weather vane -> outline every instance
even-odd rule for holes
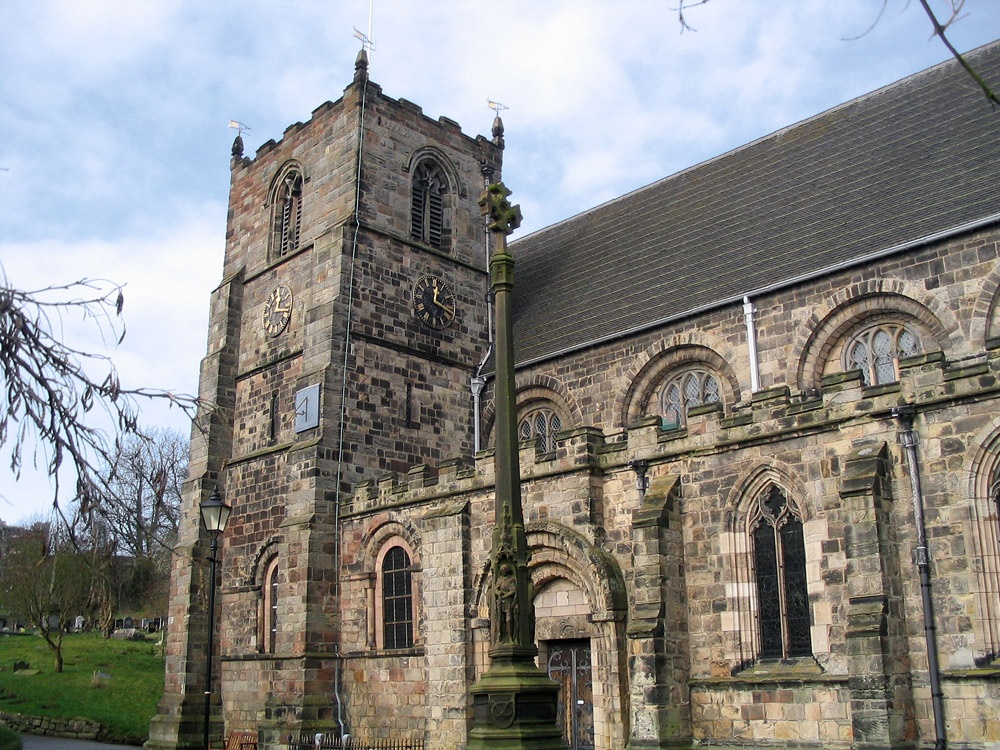
[[[509,107],[499,102],[488,99],[488,108],[493,109],[497,117],[499,116],[501,111],[509,109]]]
[[[373,19],[373,8],[374,0],[370,0],[369,5],[369,9],[368,30],[367,34],[354,27],[354,32],[353,36],[362,42],[362,48],[369,53],[375,51],[377,45],[372,35]]]
[[[248,133],[252,132],[251,127],[241,122],[230,119],[228,126],[229,128],[233,128],[238,130],[238,136],[242,136],[243,133]]]

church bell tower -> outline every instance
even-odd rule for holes
[[[215,683],[207,689],[221,701],[212,711],[215,740],[225,731],[261,728],[261,745],[276,746],[296,731],[339,733],[346,720],[340,685],[340,512],[355,484],[419,464],[471,456],[475,448],[471,380],[490,347],[486,229],[477,203],[487,174],[498,180],[503,152],[498,121],[492,139],[464,135],[455,121],[429,118],[413,103],[389,98],[368,77],[367,55],[359,54],[354,81],[339,100],[321,105],[307,122],[288,126],[280,141],[267,141],[251,159],[234,143],[224,266],[220,283],[212,293],[207,355],[202,362],[199,396],[206,405],[193,430],[191,460],[172,575],[165,692],[151,730],[151,748],[201,747],[207,636],[208,539],[199,522],[199,505],[217,487],[233,511],[219,553]]]

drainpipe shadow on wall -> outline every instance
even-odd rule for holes
[[[947,744],[944,720],[943,697],[940,681],[940,673],[936,635],[936,628],[931,591],[929,550],[927,544],[924,516],[924,503],[921,486],[919,460],[917,448],[918,437],[912,426],[916,417],[916,407],[911,404],[893,408],[892,416],[899,424],[899,438],[906,455],[906,465],[910,481],[915,523],[917,534],[917,544],[914,554],[914,562],[918,569],[922,602],[923,617],[935,734],[935,750],[945,750]]]

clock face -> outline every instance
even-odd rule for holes
[[[413,310],[417,318],[429,327],[438,330],[446,328],[455,320],[457,304],[453,293],[444,281],[435,276],[427,275],[416,280],[413,289]]]
[[[276,337],[286,328],[290,319],[292,307],[292,292],[287,286],[279,285],[271,291],[265,303],[262,318],[262,327],[269,336]]]

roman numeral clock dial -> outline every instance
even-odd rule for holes
[[[276,337],[285,329],[290,320],[292,308],[292,294],[290,288],[284,285],[279,285],[271,291],[265,302],[262,318],[262,327],[269,336]]]
[[[421,277],[415,282],[412,294],[414,315],[424,324],[432,329],[439,330],[446,328],[455,320],[457,308],[457,303],[453,292],[443,280],[433,275],[426,275]]]

